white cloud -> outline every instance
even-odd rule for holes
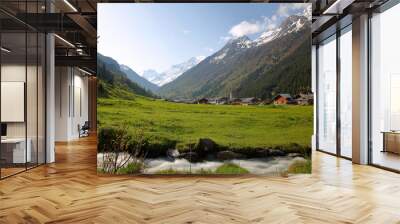
[[[242,22],[234,26],[230,29],[229,34],[236,38],[241,36],[253,34],[261,32],[263,29],[262,24],[259,24],[261,23],[257,21],[253,23],[251,22],[246,21],[242,21]]]
[[[277,28],[279,24],[284,18],[297,13],[301,10],[305,11],[310,4],[298,3],[283,3],[278,5],[279,6],[276,12],[270,17],[266,17],[264,16],[259,20],[248,22],[250,21],[243,21],[236,25],[232,27],[229,31],[229,36],[220,36],[220,42],[226,42],[231,39],[241,37],[241,36],[255,34],[270,30]]]
[[[308,4],[300,3],[293,3],[287,4],[289,3],[283,3],[285,4],[280,4],[278,9],[276,13],[277,16],[284,17],[288,17],[292,12],[296,10],[305,9],[307,5]]]
[[[268,30],[275,29],[278,25],[278,21],[277,21],[278,19],[276,15],[274,15],[270,18],[266,17],[263,17],[264,20],[263,25],[263,30]]]
[[[189,30],[184,30],[182,31],[184,35],[185,34],[186,35],[191,33],[191,31]]]

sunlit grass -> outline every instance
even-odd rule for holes
[[[219,144],[233,148],[238,147],[269,147],[294,143],[304,146],[309,146],[312,132],[313,110],[312,106],[277,106],[273,105],[257,106],[223,105],[184,104],[174,103],[137,96],[132,100],[110,99],[98,98],[98,118],[100,127],[113,126],[119,126],[126,124],[133,129],[137,127],[143,128],[150,141],[154,143],[161,143],[165,141],[175,141],[179,144],[185,144],[197,142],[199,138],[210,138]]]
[[[249,172],[248,170],[236,164],[232,163],[227,163],[218,167],[215,172],[217,174],[248,174]]]
[[[296,174],[303,173],[311,173],[312,169],[312,166],[311,159],[306,159],[308,160],[302,160],[294,161],[288,168],[288,173]]]

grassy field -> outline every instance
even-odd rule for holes
[[[313,106],[277,106],[273,105],[253,106],[225,105],[181,104],[169,102],[137,96],[131,100],[98,98],[98,117],[100,128],[103,127],[126,125],[132,129],[137,128],[142,128],[151,142],[158,143],[167,140],[175,141],[179,144],[195,143],[200,138],[210,138],[220,145],[231,147],[269,147],[273,146],[286,145],[290,143],[295,143],[305,146],[310,146],[313,124]]]

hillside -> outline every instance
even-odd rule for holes
[[[311,91],[311,49],[310,22],[306,17],[295,15],[289,17],[277,28],[263,33],[258,39],[251,41],[248,37],[244,36],[230,41],[221,49],[181,75],[173,81],[161,87],[158,93],[162,96],[168,98],[191,98],[228,96],[231,91],[235,97],[252,97],[254,96],[266,99],[271,98],[274,94],[282,91],[294,94]]]
[[[134,94],[150,97],[156,97],[153,93],[143,88],[136,83],[130,80],[124,72],[120,70],[120,65],[113,59],[109,57],[104,56],[98,53],[97,58],[97,67],[98,89],[98,97],[130,99],[134,97]]]
[[[144,78],[139,75],[129,67],[125,65],[120,65],[120,67],[121,71],[125,73],[129,79],[137,84],[143,88],[147,90],[149,90],[153,92],[157,92],[159,88],[157,85],[151,82]]]

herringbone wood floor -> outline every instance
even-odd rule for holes
[[[96,145],[93,137],[81,141],[57,145],[57,163],[40,167],[10,178],[0,181],[0,223],[175,223],[325,223],[400,223],[400,175],[381,170],[373,167],[353,165],[348,161],[317,152],[313,153],[313,175],[295,175],[288,178],[280,177],[239,177],[231,178],[193,177],[182,178],[176,177],[114,177],[96,176]]]

